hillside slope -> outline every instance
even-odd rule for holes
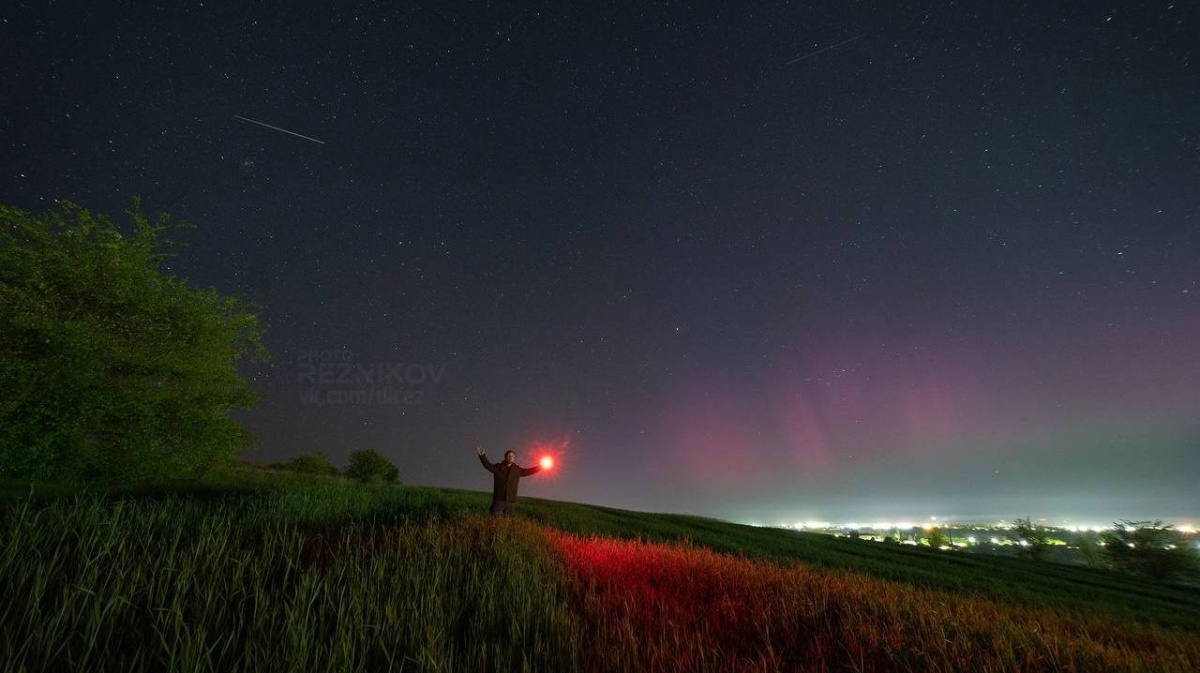
[[[367,488],[260,473],[254,479],[138,493],[9,499],[0,510],[0,594],[10,598],[0,609],[0,646],[13,670],[616,670],[960,670],[982,666],[997,670],[1194,670],[1200,663],[1200,607],[1195,590],[1133,582],[1105,573],[964,554],[931,552],[744,526],[689,516],[650,514],[533,499],[523,500],[515,521],[497,521],[482,515],[489,497],[484,493],[428,488]]]
[[[987,596],[991,599],[1109,614],[1115,616],[1200,631],[1200,589],[1158,584],[1108,571],[963,552],[883,544],[819,534],[748,526],[694,516],[644,513],[586,505],[526,499],[518,515],[570,533],[663,541],[685,541],[717,551],[779,562],[799,562],[866,573],[881,578]],[[458,497],[481,506],[486,499],[475,494],[442,492],[445,497]]]

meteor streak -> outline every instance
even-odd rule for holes
[[[234,115],[234,118],[247,122],[259,125],[267,128],[285,133],[322,145],[327,144],[323,141],[291,131],[259,121],[237,115]]]
[[[837,43],[798,57],[786,62],[785,65],[790,65],[818,55],[825,52],[850,43],[855,41],[865,36],[867,34],[863,33]]]

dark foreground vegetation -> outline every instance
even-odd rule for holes
[[[205,482],[79,496],[14,488],[5,494],[0,529],[0,643],[8,670],[705,670],[1195,670],[1200,664],[1200,592],[1184,587],[1150,583],[1102,571],[895,547],[725,523],[696,517],[648,514],[541,500],[523,500],[516,521],[494,521],[483,516],[486,494],[441,489],[351,485],[332,477],[240,468],[212,474]]]

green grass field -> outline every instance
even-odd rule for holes
[[[1000,558],[905,548],[780,530],[755,528],[689,516],[651,514],[524,498],[515,521],[498,523],[484,516],[487,494],[443,489],[362,487],[244,468],[200,483],[114,493],[65,495],[62,490],[12,487],[0,492],[0,645],[6,670],[365,670],[802,670],[1195,670],[1200,664],[1200,592],[1091,570]]]

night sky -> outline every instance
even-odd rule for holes
[[[406,483],[488,489],[473,449],[482,444],[494,459],[511,446],[530,464],[535,443],[555,444],[559,468],[522,485],[525,495],[753,521],[911,517],[1192,518],[1200,512],[1200,11],[1194,3],[982,2],[920,3],[380,3],[354,9],[342,4],[15,2],[0,8],[0,201],[42,212],[62,198],[117,215],[140,195],[146,207],[194,223],[171,272],[259,303],[277,366],[247,368],[264,402],[239,416],[260,440],[248,457],[263,463],[319,449],[341,464],[351,450],[375,447],[397,463]],[[237,118],[253,118],[323,144]]]

